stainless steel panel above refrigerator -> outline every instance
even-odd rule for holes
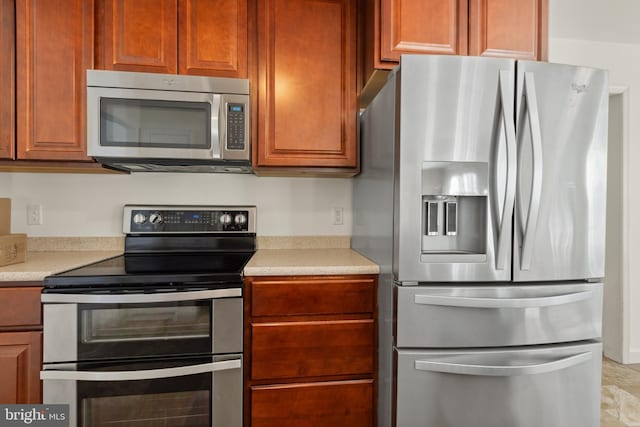
[[[601,337],[602,295],[603,283],[571,283],[536,286],[512,286],[490,287],[483,284],[470,284],[463,286],[440,286],[431,282],[430,286],[396,286],[398,308],[395,337],[395,345],[399,348],[430,348],[495,347],[544,344],[593,339]]]
[[[396,352],[398,371],[397,394],[397,427],[595,427],[599,427],[600,377],[590,374],[601,369],[601,343],[589,344],[525,348],[521,347],[507,350],[427,351],[402,350]]]

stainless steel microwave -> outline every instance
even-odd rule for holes
[[[249,83],[247,79],[224,78],[97,70],[87,70],[87,138],[88,154],[104,165],[112,168],[133,172],[231,172],[246,173],[251,172],[249,127]]]

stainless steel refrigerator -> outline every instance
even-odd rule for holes
[[[606,71],[545,63],[492,58],[419,55],[406,55],[361,117],[361,174],[354,179],[352,247],[381,265],[379,297],[379,366],[378,427],[599,427],[601,356],[602,290],[604,273],[608,86]]]

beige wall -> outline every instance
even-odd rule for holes
[[[351,180],[342,178],[267,178],[250,175],[226,174],[199,174],[143,173],[127,175],[101,175],[0,173],[0,197],[12,197],[12,228],[14,232],[22,232],[32,236],[117,236],[122,234],[122,206],[127,203],[172,204],[248,204],[258,206],[258,234],[267,236],[280,235],[351,235]],[[26,208],[28,204],[42,204],[44,225],[27,225]],[[332,207],[344,207],[344,225],[333,225]]]

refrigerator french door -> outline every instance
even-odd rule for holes
[[[607,74],[601,70],[507,59],[437,55],[406,55],[361,117],[361,174],[354,179],[354,222],[352,247],[381,265],[379,300],[379,426],[384,427],[456,427],[461,426],[528,427],[532,420],[514,415],[560,411],[554,402],[567,402],[563,415],[550,416],[536,425],[572,427],[599,426],[600,345],[604,266],[607,110]],[[481,390],[488,396],[502,396],[508,389],[510,398],[476,405],[466,390]],[[438,411],[452,410],[453,402],[467,402],[457,416],[438,416]],[[567,380],[586,375],[584,381]],[[427,410],[432,416],[418,416]]]

